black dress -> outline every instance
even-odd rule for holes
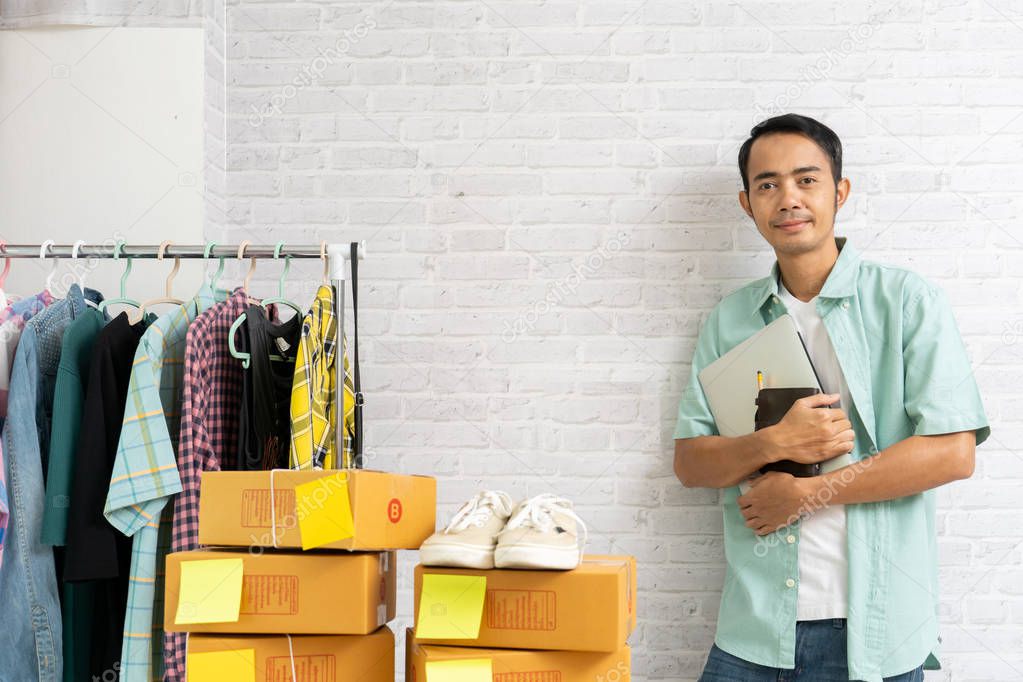
[[[250,364],[243,374],[242,401],[239,426],[239,470],[254,470],[287,468],[290,448],[290,401],[295,368],[295,359],[301,336],[302,316],[297,314],[286,322],[278,324],[268,319],[266,311],[258,305],[250,305],[237,336],[238,347],[251,355]],[[271,355],[288,358],[288,361],[272,360]]]

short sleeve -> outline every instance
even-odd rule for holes
[[[176,409],[175,405],[164,406],[161,400],[159,383],[164,350],[151,343],[152,335],[147,331],[137,348],[131,372],[118,444],[104,510],[105,517],[111,525],[125,535],[134,535],[160,514],[170,496],[179,492],[181,488],[175,453],[168,429],[166,411]]]
[[[990,430],[972,368],[947,296],[941,288],[925,281],[920,289],[908,294],[904,309],[902,345],[904,374],[904,407],[914,425],[913,435],[933,435],[974,430],[977,446],[988,438]]]
[[[717,327],[717,307],[707,317],[700,331],[691,364],[691,369],[687,387],[681,396],[673,439],[680,439],[720,434],[698,376],[699,372],[718,358],[717,347],[718,332]]]

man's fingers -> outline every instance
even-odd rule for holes
[[[828,405],[832,404],[840,399],[840,394],[828,394],[820,393],[798,399],[796,402],[801,404],[806,407],[814,408],[820,406]]]
[[[837,435],[847,431],[852,431],[853,428],[850,420],[846,419],[832,421],[829,425],[832,435]]]

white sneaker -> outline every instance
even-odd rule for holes
[[[446,528],[431,535],[420,547],[420,560],[423,565],[485,569],[494,568],[494,553],[498,534],[505,525],[515,504],[507,493],[500,491],[482,491],[464,504],[454,516]]]
[[[503,530],[499,533],[494,558],[495,566],[499,568],[552,569],[568,570],[576,568],[581,560],[586,540],[586,526],[574,511],[572,501],[549,494],[541,494],[520,503]],[[582,539],[578,534],[581,528]]]

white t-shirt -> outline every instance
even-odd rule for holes
[[[798,573],[797,620],[810,620],[847,617],[847,579],[848,563],[846,514],[845,505],[831,505],[814,512],[801,522],[798,550]],[[825,393],[839,393],[841,402],[830,407],[841,407],[848,416],[852,404],[849,389],[824,324],[816,309],[817,296],[805,303],[786,290],[779,277],[779,297],[789,312],[802,336]]]

